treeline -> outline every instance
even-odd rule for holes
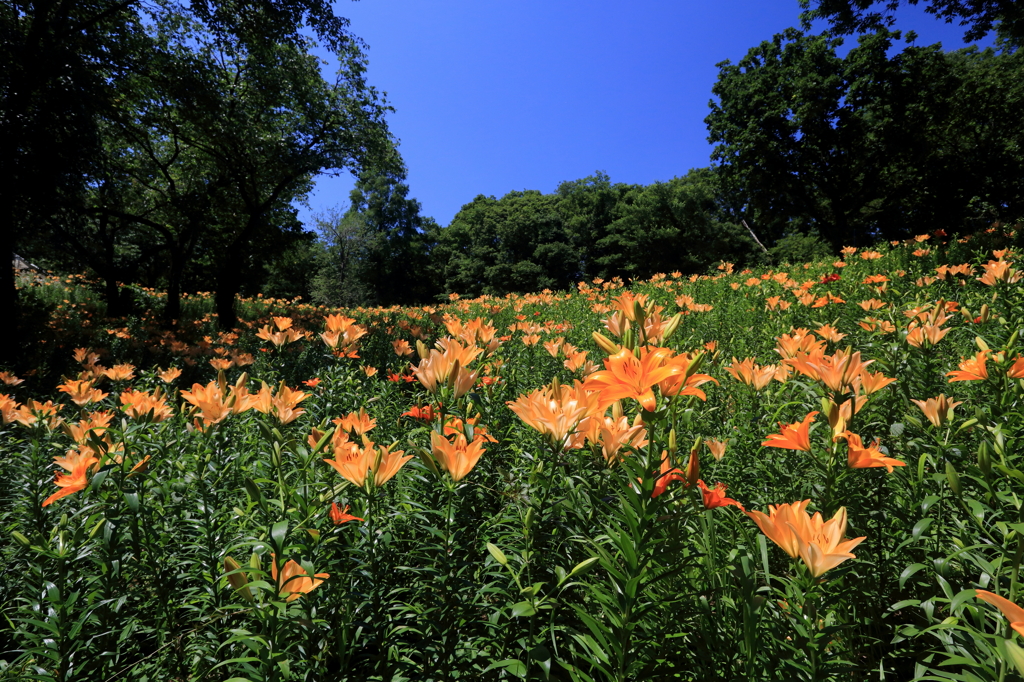
[[[0,231],[1,247],[60,270],[86,270],[104,282],[110,315],[131,312],[132,299],[123,282],[166,290],[165,320],[179,318],[182,291],[215,291],[220,324],[233,327],[236,294],[303,297],[334,306],[420,304],[452,292],[474,295],[566,288],[585,278],[645,278],[657,272],[700,272],[720,259],[745,264],[804,260],[882,239],[897,239],[940,228],[952,234],[1020,220],[1024,215],[1024,57],[1018,24],[990,13],[970,30],[1005,27],[995,49],[945,52],[938,46],[922,47],[864,14],[857,46],[841,57],[839,37],[788,30],[753,48],[736,64],[722,63],[706,122],[713,149],[711,165],[650,186],[616,183],[603,173],[546,188],[473,198],[446,227],[425,216],[405,181],[407,172],[386,124],[387,102],[367,81],[362,44],[322,0],[156,3],[93,1],[0,3],[4,68],[0,73],[0,156],[6,173],[0,196],[8,228]],[[359,176],[348,207],[321,214],[314,225],[301,225],[294,205],[307,196],[317,175],[343,172]],[[338,73],[329,79],[314,54],[310,29],[338,63]],[[0,313],[15,306],[13,279],[0,285]],[[811,14],[835,20],[839,0],[829,0]]]
[[[943,228],[949,234],[975,232],[998,222],[1013,223],[1024,218],[1024,53],[1005,40],[994,49],[943,51],[939,45],[921,47],[882,26],[858,39],[858,45],[840,57],[841,39],[789,30],[754,48],[737,64],[722,63],[707,123],[715,165],[652,185],[614,184],[605,173],[563,183],[552,193],[516,191],[499,198],[478,195],[443,229],[428,219],[414,226],[418,206],[400,181],[381,197],[395,198],[391,222],[380,209],[364,209],[366,185],[353,194],[353,208],[342,219],[344,239],[329,241],[334,253],[343,253],[349,285],[331,292],[319,286],[310,290],[315,299],[327,302],[405,303],[448,292],[497,294],[564,288],[593,277],[645,278],[657,272],[697,272],[722,259],[742,264],[806,260],[835,253],[844,245],[863,245]],[[394,245],[395,266],[388,269],[384,255],[365,258],[368,267],[361,276],[353,244],[377,239]],[[389,285],[364,286],[384,271]]]
[[[645,278],[657,272],[697,272],[722,259],[749,259],[757,247],[744,228],[730,221],[730,212],[719,203],[717,175],[708,169],[699,169],[679,178],[646,186],[613,182],[603,173],[560,184],[555,193],[545,194],[537,190],[513,191],[500,198],[480,195],[462,208],[446,228],[426,219],[416,222],[419,204],[408,198],[405,184],[361,181],[353,193],[352,209],[343,214],[336,213],[320,221],[319,230],[327,237],[320,248],[321,269],[311,282],[311,293],[318,302],[337,304],[409,303],[452,292],[470,295],[564,289],[585,278]]]

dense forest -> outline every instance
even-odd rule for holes
[[[815,19],[827,19],[831,30],[817,36],[792,28],[752,48],[739,63],[722,62],[706,122],[713,153],[708,165],[647,186],[616,183],[603,171],[550,188],[471,198],[446,227],[423,215],[406,182],[407,170],[387,125],[388,101],[368,81],[365,47],[325,0],[69,2],[4,2],[0,7],[4,68],[0,74],[4,229],[0,248],[60,272],[85,272],[104,286],[110,316],[132,312],[132,284],[166,291],[165,321],[178,319],[182,292],[214,291],[221,326],[234,327],[236,294],[295,297],[335,306],[425,303],[449,293],[492,294],[566,288],[583,278],[645,278],[657,272],[697,272],[720,260],[749,264],[803,259],[883,239],[900,239],[925,230],[968,231],[1024,217],[1024,64],[1018,8],[1012,2],[978,5],[934,0],[927,9],[941,18],[960,20],[971,39],[997,32],[995,48],[946,51],[894,30],[896,1],[877,13],[865,2],[804,2],[804,30]],[[341,172],[359,177],[349,202],[303,226],[294,206],[308,194],[317,176]],[[330,50],[341,68],[329,79],[312,50],[315,43]],[[0,305],[8,315],[17,307],[17,293],[8,273]],[[843,34],[855,34],[856,46],[843,53]]]

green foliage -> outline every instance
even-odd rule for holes
[[[793,233],[779,239],[769,251],[772,260],[777,263],[798,263],[824,260],[835,255],[830,245],[822,241],[818,236],[799,233]]]
[[[647,186],[612,184],[603,173],[576,181],[562,183],[554,195],[532,190],[510,193],[501,198],[479,196],[470,204],[466,204],[448,227],[440,231],[430,257],[447,292],[499,294],[571,287],[575,282],[594,278],[646,278],[657,272],[697,272],[718,260],[751,261],[754,245],[745,230],[730,220],[731,212],[720,204],[717,176],[707,169],[697,169],[680,178]]]
[[[106,280],[110,313],[118,315],[117,281],[134,281],[167,288],[166,320],[181,317],[180,295],[185,288],[217,291],[217,313],[224,327],[235,325],[235,294],[264,286],[267,260],[262,254],[287,252],[304,239],[291,204],[311,189],[313,177],[323,171],[383,166],[396,156],[383,116],[390,109],[365,79],[365,60],[358,41],[345,31],[347,23],[319,0],[270,1],[258,3],[194,3],[190,5],[85,3],[70,16],[58,16],[66,7],[29,3],[22,26],[8,26],[12,34],[24,29],[30,42],[38,30],[66,31],[65,21],[87,35],[95,20],[104,28],[83,43],[61,46],[67,63],[89,62],[102,82],[93,87],[106,98],[102,107],[79,95],[65,99],[89,105],[89,150],[68,144],[68,153],[89,164],[76,172],[82,183],[71,190],[74,205],[58,220],[25,212],[18,222],[47,230],[16,229],[17,243],[48,255],[65,266],[84,267]],[[19,113],[17,98],[7,98],[3,120],[27,125],[33,135],[5,132],[5,139],[55,136],[43,113]],[[325,80],[302,27],[312,28],[330,47],[341,66],[333,83]],[[66,74],[35,73],[45,88],[48,79],[67,80]],[[47,158],[25,147],[15,157]],[[269,286],[280,291],[281,281]]]
[[[108,331],[78,279],[25,286],[52,311],[45,340],[62,369],[44,368],[5,390],[0,456],[8,481],[0,489],[1,556],[7,569],[0,581],[0,680],[206,679],[217,680],[684,680],[1013,679],[1022,657],[1009,621],[974,595],[981,588],[1020,602],[1022,550],[1019,501],[1024,489],[1020,454],[1022,288],[1015,268],[984,284],[976,276],[1005,267],[989,260],[987,248],[1013,236],[1001,232],[943,242],[939,235],[870,250],[787,267],[652,278],[626,287],[614,282],[551,294],[458,300],[428,308],[376,308],[353,312],[365,330],[355,359],[328,352],[320,339],[324,310],[260,299],[245,302],[255,330],[282,314],[308,335],[278,348],[251,332],[220,336],[196,319],[194,337],[171,337],[141,321]],[[643,410],[632,394],[601,413],[605,431],[619,418],[646,429],[643,437],[611,459],[582,423],[567,441],[544,437],[509,410],[508,404],[555,379],[568,392],[583,374],[564,365],[566,341],[601,362],[595,329],[628,345],[678,314],[675,332],[657,341],[683,362],[705,395],[669,396],[654,386],[655,410]],[[735,506],[713,508],[687,477],[728,484],[728,495],[752,510],[805,499],[827,518],[845,506],[848,538],[866,537],[846,560],[817,577],[772,542]],[[248,388],[294,386],[308,393],[294,422],[250,409],[205,426],[180,390],[218,379],[206,359],[250,354]],[[402,379],[411,359],[396,354],[393,341],[433,341],[479,329],[481,355],[459,366],[495,380],[458,394],[452,381],[432,392]],[[382,486],[355,486],[322,461],[347,455],[336,420],[362,408],[377,422],[366,437],[415,457]],[[801,327],[811,330],[792,342],[820,340],[829,356],[848,348],[893,383],[874,391],[830,386],[785,356],[781,336]],[[100,401],[80,408],[53,385],[89,369],[70,357],[79,345],[105,352],[103,365],[137,360],[136,379],[102,379]],[[892,470],[854,468],[825,411],[854,391],[866,399],[842,426],[904,464]],[[484,429],[493,437],[476,466],[457,483],[439,464],[431,445],[447,426],[475,439]],[[83,489],[41,506],[54,491],[54,458],[87,447],[103,458]],[[33,400],[55,400],[68,428],[99,411],[113,415],[101,433],[19,421],[12,410]],[[148,392],[160,387],[171,409],[163,421],[126,413],[122,395],[128,387]],[[738,379],[736,357],[788,365],[791,371],[759,388]],[[809,452],[763,446],[769,435],[807,418]],[[294,600],[273,577],[273,561],[319,579]],[[914,402],[941,394],[957,401],[938,426]],[[919,325],[944,317],[936,344],[911,344]],[[984,355],[988,376],[952,382],[952,373]],[[157,376],[156,363],[185,370],[169,384]],[[235,366],[225,371],[224,386],[246,381]],[[191,303],[202,318],[214,309],[208,297]],[[363,521],[331,518],[332,502]],[[409,408],[430,404],[433,418],[414,418]],[[628,334],[611,319],[631,312]],[[702,443],[723,442],[719,459]]]
[[[964,42],[978,41],[994,30],[1001,36],[1017,41],[1024,40],[1024,14],[1019,5],[1012,0],[994,0],[983,2],[959,0],[908,0],[911,5],[924,4],[927,12],[950,23],[956,20],[959,25],[966,27]],[[805,10],[801,17],[806,29],[814,20],[825,19],[830,23],[832,31],[838,34],[848,34],[872,31],[880,27],[891,27],[896,18],[895,12],[901,3],[900,0],[887,0],[884,4],[866,0],[800,0],[801,7]]]
[[[905,239],[917,226],[940,227],[950,231],[979,229],[997,220],[1014,221],[1024,213],[1024,199],[1019,184],[1008,180],[1024,172],[1024,155],[1020,154],[1024,126],[1012,112],[1024,102],[1024,54],[969,50],[945,53],[938,46],[905,48],[888,56],[900,34],[882,29],[862,37],[844,59],[837,56],[838,39],[806,35],[790,29],[753,49],[737,64],[724,63],[713,91],[718,98],[706,120],[725,194],[745,206],[746,219],[764,240],[774,240],[794,231],[816,231],[835,248],[882,239]]]

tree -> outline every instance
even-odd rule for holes
[[[969,50],[947,54],[938,47],[908,47],[890,56],[888,51],[901,34],[882,29],[859,39],[859,45],[841,59],[836,53],[839,41],[825,36],[809,36],[791,29],[750,50],[739,64],[723,63],[713,92],[719,99],[706,120],[725,192],[744,205],[746,219],[769,241],[797,232],[816,231],[834,247],[865,240],[904,238],[909,231],[944,227],[952,231],[1000,217],[1020,215],[1020,190],[1014,185],[992,175],[985,165],[1016,178],[1024,167],[1020,144],[1022,125],[1011,113],[1021,101],[1020,75],[1021,56]]]
[[[405,181],[405,169],[400,159],[395,156],[382,166],[365,168],[350,195],[351,204],[349,220],[358,221],[362,227],[356,232],[362,240],[359,269],[371,302],[378,305],[410,304],[429,300],[440,289],[426,274],[428,268],[427,233],[434,228],[434,220],[420,215],[421,205],[416,199],[408,197],[409,188]]]
[[[471,295],[537,291],[547,288],[566,288],[576,281],[579,274],[579,258],[563,228],[558,208],[559,196],[545,195],[536,190],[510,192],[500,199],[480,195],[460,210],[449,226],[440,232],[432,257],[446,290]]]
[[[958,19],[961,26],[966,26],[964,42],[978,41],[995,29],[1007,38],[1018,42],[1024,38],[1024,6],[1015,0],[925,0],[925,11],[950,23]],[[918,5],[922,0],[885,0],[884,4],[873,0],[800,0],[804,29],[809,28],[812,21],[822,19],[831,23],[833,33],[839,35],[869,32],[885,27],[891,27],[895,22],[895,12],[901,4]]]
[[[229,68],[244,64],[251,74],[265,60],[281,78],[283,62],[301,63],[287,54],[305,51],[304,27],[310,27],[327,46],[341,56],[342,64],[361,86],[346,90],[353,80],[336,87],[330,104],[335,124],[346,118],[375,118],[368,110],[381,107],[375,92],[365,86],[359,42],[346,31],[347,20],[336,16],[326,0],[196,0],[189,4],[135,0],[28,0],[0,5],[0,46],[5,66],[0,74],[0,151],[5,178],[0,194],[8,228],[0,232],[0,251],[9,254],[19,247],[33,244],[33,237],[59,225],[75,225],[96,212],[86,213],[86,192],[105,182],[95,165],[103,152],[101,122],[123,115],[126,81],[158,83],[161,74],[154,66],[152,27],[160,24],[198,25],[221,46],[230,46]],[[259,106],[279,107],[282,91],[262,93],[251,79],[244,99],[249,108],[226,104],[216,111],[233,113],[220,129],[193,119],[192,132],[227,133],[221,146],[209,145],[205,151],[218,161],[239,161],[239,155],[225,154],[227,147],[246,155],[240,146],[254,141],[249,135],[268,122],[285,123],[274,107],[253,121],[246,119]],[[285,195],[308,181],[291,169],[292,180],[242,177],[250,162],[227,176],[237,189],[244,186],[249,190],[238,194],[246,239],[260,229]],[[346,131],[330,153],[325,137],[338,132],[337,124],[316,130],[300,126],[290,141],[288,160],[306,154],[305,168],[310,154],[332,157],[331,165],[316,168],[339,167],[340,149],[359,137],[366,144],[368,128]],[[0,287],[0,315],[12,316],[18,300],[11,271],[5,267]],[[259,151],[279,153],[261,139],[245,160],[252,162]],[[223,82],[219,93],[237,97],[227,82]],[[316,120],[309,110],[299,109],[305,122]],[[106,215],[103,231],[109,231],[114,215]],[[301,88],[292,94],[296,99],[311,93]],[[179,108],[179,112],[200,115],[204,111]],[[220,277],[231,288],[231,272]],[[357,101],[368,106],[361,114]],[[253,190],[254,182],[265,190]]]
[[[266,272],[262,254],[281,250],[302,236],[291,202],[309,192],[314,174],[329,170],[376,165],[393,155],[393,145],[382,116],[388,109],[364,81],[365,59],[352,40],[338,46],[341,68],[333,84],[322,79],[318,61],[306,52],[307,44],[261,44],[249,49],[242,40],[217,34],[187,17],[168,14],[150,26],[147,34],[151,40],[147,68],[132,76],[122,91],[121,107],[104,124],[106,148],[105,162],[114,177],[124,178],[115,191],[91,193],[90,213],[98,224],[115,219],[149,235],[168,255],[166,320],[173,320],[180,315],[179,295],[186,268],[199,255],[214,290],[219,322],[225,329],[235,325],[235,295]]]
[[[361,215],[350,210],[336,208],[314,215],[314,222],[324,250],[313,277],[312,288],[313,299],[317,304],[341,307],[354,307],[370,305],[372,298],[364,271],[364,264],[368,262],[366,251],[368,240],[365,223]]]

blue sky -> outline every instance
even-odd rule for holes
[[[512,190],[554,191],[560,182],[582,178],[601,170],[615,182],[647,184],[685,174],[689,169],[708,165],[711,151],[704,122],[720,61],[741,59],[751,47],[798,23],[798,0],[618,0],[517,0],[513,2],[454,0],[363,0],[335,3],[336,14],[351,19],[351,31],[369,44],[368,82],[384,92],[396,111],[387,118],[409,171],[410,194],[422,203],[422,213],[444,225],[478,194],[501,196]],[[963,47],[963,28],[934,19],[919,7],[901,7],[895,27],[918,32],[918,46],[941,42],[947,50]],[[353,179],[347,174],[337,178],[321,177],[299,217],[308,225],[315,212],[346,206]]]

